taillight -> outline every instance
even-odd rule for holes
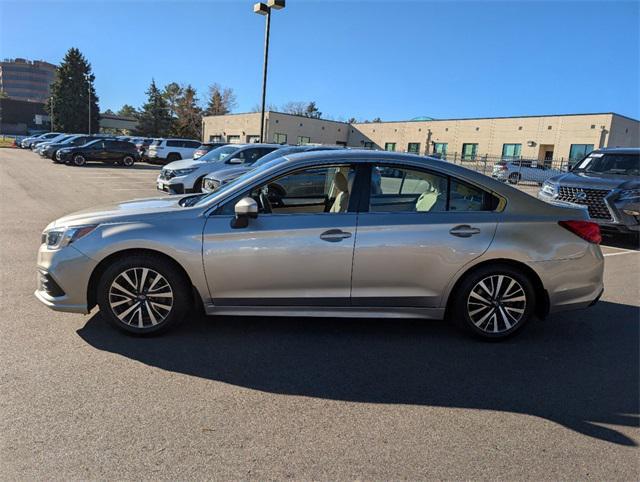
[[[569,221],[560,221],[559,225],[570,231],[585,240],[591,243],[598,244],[600,243],[602,239],[599,224],[590,221],[574,220]]]

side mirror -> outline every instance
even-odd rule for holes
[[[229,160],[229,164],[242,164],[244,163],[243,159],[237,158],[233,158]]]
[[[245,197],[236,203],[234,210],[235,210],[235,218],[232,220],[231,227],[235,229],[241,228],[245,228],[248,226],[250,218],[255,219],[258,215],[258,204],[252,197]]]

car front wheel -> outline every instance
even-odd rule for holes
[[[119,258],[104,271],[98,286],[98,303],[101,312],[113,326],[126,332],[138,335],[146,335],[155,334],[166,330],[180,321],[187,314],[190,304],[190,295],[189,284],[184,275],[173,263],[160,257],[141,255]]]
[[[496,340],[503,339],[515,334],[530,320],[534,313],[535,301],[535,291],[529,278],[517,269],[507,265],[496,265],[483,267],[473,272],[464,279],[454,295],[452,306],[452,314],[455,322],[477,337],[488,340]]]

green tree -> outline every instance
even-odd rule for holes
[[[209,86],[209,92],[207,106],[203,114],[209,116],[216,115],[224,115],[229,113],[237,106],[236,96],[232,88],[223,88],[217,82]]]
[[[89,123],[91,133],[99,132],[99,113],[98,98],[93,84],[95,77],[92,73],[91,65],[77,48],[69,48],[61,64],[57,69],[55,81],[51,84],[51,97],[44,107],[53,119],[52,130],[83,133],[89,131]]]
[[[183,88],[181,97],[177,99],[176,108],[176,118],[173,126],[172,133],[178,137],[197,139],[201,139],[202,115],[202,110],[198,105],[197,92],[190,84]]]
[[[128,104],[124,104],[121,108],[117,113],[117,115],[124,117],[126,117],[137,118],[138,114],[138,112],[136,108]]]
[[[317,119],[321,118],[322,114],[318,109],[316,104],[315,101],[310,101],[307,105],[305,109],[304,115],[311,118],[315,118]]]
[[[172,123],[172,119],[169,113],[169,107],[166,100],[163,96],[161,91],[157,87],[154,80],[152,80],[149,88],[146,92],[148,97],[147,101],[141,108],[138,118],[138,128],[135,134],[147,137],[165,137],[169,135]]]
[[[351,117],[346,121],[350,124],[356,123],[357,121],[357,119],[355,117]]]
[[[166,101],[168,105],[168,112],[172,119],[175,119],[177,114],[177,107],[179,100],[183,94],[184,88],[176,82],[173,82],[166,85],[162,91],[162,95]]]

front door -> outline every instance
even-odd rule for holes
[[[230,200],[207,219],[203,235],[203,261],[213,305],[226,306],[343,306],[349,303],[352,261],[357,217],[354,207],[350,207],[350,181],[353,177],[353,169],[348,166],[334,166],[297,171],[253,188],[246,193]],[[231,224],[235,203],[246,194],[253,197],[260,206],[258,217],[250,220],[247,228],[233,228]]]
[[[486,251],[493,238],[497,224],[497,216],[493,211],[497,204],[497,199],[477,188],[459,180],[425,170],[401,168],[381,164],[372,167],[368,212],[360,212],[354,258],[352,282],[352,304],[363,306],[439,307],[444,290],[459,269]]]

